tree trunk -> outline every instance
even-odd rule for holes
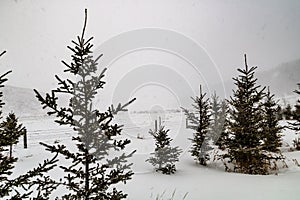
[[[89,154],[90,153],[86,152],[86,156],[85,171],[85,200],[88,200],[89,198],[89,192],[90,194],[89,189]]]
[[[12,156],[12,143],[10,146],[10,157],[9,157],[11,160]]]
[[[24,134],[23,138],[24,136],[24,149],[27,149],[27,132],[25,130]]]

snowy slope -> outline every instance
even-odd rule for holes
[[[300,59],[284,63],[283,63],[271,69],[263,71],[263,66],[258,66],[258,69],[255,75],[257,79],[258,84],[265,86],[270,86],[270,91],[276,95],[274,96],[281,99],[284,98],[288,101],[294,99],[296,95],[292,92],[297,89],[297,83],[299,83],[300,65]],[[226,96],[229,97],[232,93],[232,89],[236,89],[234,83],[232,79],[228,79],[230,80],[226,80],[222,83],[216,84],[218,85],[213,85],[210,89],[217,91],[217,94],[222,94],[223,88],[224,87],[226,91]],[[288,103],[296,103],[292,101]]]
[[[18,117],[27,116],[43,115],[46,113],[42,111],[41,106],[37,99],[36,99],[34,91],[32,89],[10,86],[6,85],[5,87],[1,89],[3,92],[3,100],[5,104],[3,108],[3,113],[14,112],[15,112]]]

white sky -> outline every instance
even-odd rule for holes
[[[69,52],[65,45],[71,45],[70,41],[81,33],[84,16],[84,8],[88,8],[88,20],[87,35],[95,37],[94,41],[95,47],[100,45],[114,36],[123,32],[150,27],[172,30],[180,33],[194,40],[204,48],[218,67],[224,79],[236,76],[236,67],[243,67],[243,54],[247,52],[249,65],[258,65],[260,70],[264,70],[284,62],[300,58],[300,0],[259,0],[239,1],[221,0],[217,1],[207,0],[159,0],[145,1],[123,0],[77,1],[71,0],[67,1],[23,0],[14,1],[8,0],[0,0],[0,50],[7,50],[7,54],[0,59],[1,73],[11,68],[14,72],[9,77],[9,84],[21,87],[34,88],[45,90],[52,89],[55,85],[54,74],[61,73],[64,68],[60,61],[65,60],[69,61]],[[132,63],[127,59],[118,65],[128,66]],[[141,60],[139,65],[147,64]]]

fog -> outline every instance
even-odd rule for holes
[[[131,89],[124,89],[132,95],[146,93],[149,83],[155,83],[154,90],[158,96],[162,94],[161,89],[157,89],[158,85],[162,85],[171,96],[178,95],[171,101],[175,102],[182,97],[177,92],[184,95],[197,93],[199,84],[203,84],[207,91],[213,90],[212,85],[216,84],[237,75],[236,68],[244,66],[243,54],[247,53],[249,66],[256,65],[260,71],[265,71],[282,63],[298,59],[300,50],[300,11],[300,1],[265,0],[237,1],[207,1],[191,0],[141,1],[125,0],[111,1],[107,0],[95,1],[76,1],[4,0],[0,2],[0,50],[7,50],[6,54],[0,60],[1,72],[12,69],[8,84],[20,87],[31,88],[47,91],[56,85],[54,75],[62,72],[64,68],[60,60],[70,61],[70,53],[66,46],[81,33],[84,19],[84,9],[88,8],[88,19],[87,36],[94,36],[95,54],[104,53],[103,59],[99,62],[99,67],[109,67],[107,74],[107,88],[110,92],[110,98],[116,95],[116,90],[124,91],[121,87],[129,85]],[[144,81],[134,80],[134,74]],[[158,73],[164,73],[152,80]],[[124,96],[122,92],[118,92],[118,96]]]

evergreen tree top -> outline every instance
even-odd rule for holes
[[[211,99],[212,99],[211,106],[211,108],[213,112],[217,112],[221,107],[220,103],[219,102],[219,96],[217,96],[216,92],[214,92]]]
[[[164,148],[166,146],[170,145],[170,143],[172,140],[168,135],[169,129],[165,130],[164,126],[161,126],[158,131],[156,131],[150,130],[149,132],[154,138],[156,142],[156,148]]]
[[[254,78],[255,71],[258,67],[248,67],[246,54],[244,55],[245,61],[245,69],[238,69],[238,70],[241,74],[237,77],[232,79],[235,81],[235,85],[237,85],[237,90],[233,90],[233,98],[232,96],[230,97],[231,101],[230,102],[233,106],[238,107],[236,106],[245,107],[250,107],[247,105],[252,105],[259,102],[264,96],[265,95],[264,93],[265,87],[259,90],[261,86],[256,84],[257,78]],[[235,101],[234,97],[238,98]]]
[[[244,59],[245,69],[239,69],[241,68],[236,69],[243,75],[239,75],[239,77],[244,77],[244,75],[247,75],[247,77],[252,78],[254,77],[255,70],[257,69],[257,66],[250,67],[250,70],[247,63],[247,57],[245,53],[244,55]],[[232,78],[235,80],[238,78]],[[255,80],[257,80],[256,78]]]

